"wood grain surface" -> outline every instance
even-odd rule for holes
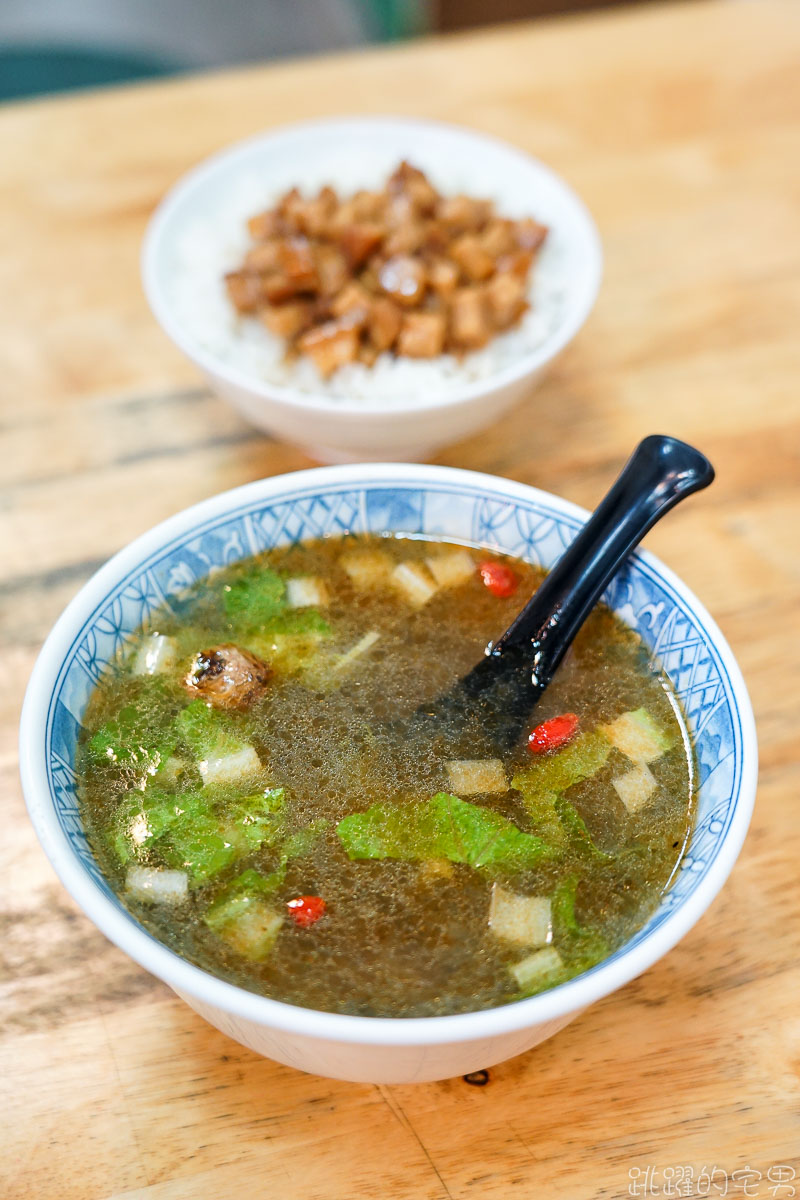
[[[800,1196],[800,757],[797,752],[800,651],[800,7],[795,0],[714,0],[561,20],[360,54],[31,103],[0,110],[0,256],[1,616],[0,752],[3,884],[0,1193],[9,1200],[175,1200],[247,1196],[294,1200],[586,1198],[658,1195]],[[253,431],[210,393],[158,329],[141,296],[137,257],[146,219],[165,190],[191,163],[235,139],[294,118],[371,111],[438,116],[504,136],[554,165],[584,196],[600,227],[608,262],[600,300],[587,326],[540,390],[485,434],[449,448],[438,461],[515,477],[592,506],[640,435],[664,430],[698,443],[717,465],[718,481],[651,533],[646,543],[685,578],[716,616],[742,664],[756,709],[763,769],[752,829],[734,874],[708,914],[663,961],[536,1050],[495,1069],[482,1089],[459,1080],[407,1088],[354,1086],[306,1076],[256,1057],[213,1030],[103,938],[60,887],[28,825],[18,781],[16,727],[24,686],[41,642],[65,603],[103,559],[155,522],[223,488],[310,464],[302,453]]]

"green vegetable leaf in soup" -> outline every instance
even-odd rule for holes
[[[517,871],[532,868],[552,855],[552,850],[542,839],[522,831],[510,821],[489,809],[469,803],[447,793],[439,793],[426,801],[401,807],[378,805],[362,813],[351,814],[338,823],[337,833],[350,859],[397,859],[406,861],[444,859],[492,872]]]
[[[206,798],[195,792],[169,794],[148,788],[144,792],[134,791],[128,794],[115,809],[107,832],[112,846],[121,863],[126,864],[130,859],[143,860],[152,848],[177,822],[193,820],[209,814],[209,805]]]
[[[567,828],[556,809],[556,804],[559,799],[558,793],[550,792],[544,792],[533,796],[527,800],[525,806],[530,817],[534,832],[551,846],[561,848],[567,844]]]
[[[573,875],[560,880],[551,898],[551,908],[555,943],[560,953],[573,971],[584,971],[595,965],[609,954],[609,944],[600,934],[588,927],[580,925],[576,917],[575,908],[579,878]]]
[[[286,609],[286,586],[283,580],[275,571],[256,563],[245,575],[226,586],[223,595],[223,603],[227,616],[237,629],[254,630],[267,624]]]
[[[610,861],[614,856],[597,847],[583,819],[572,804],[563,795],[555,798],[554,808],[568,839],[579,853],[592,858],[599,862]]]
[[[281,613],[273,620],[268,623],[270,632],[280,636],[291,637],[301,637],[316,641],[332,637],[332,628],[330,624],[315,608],[305,608]]]
[[[596,847],[583,820],[574,807],[562,794],[572,786],[596,775],[606,763],[611,751],[611,744],[601,732],[593,731],[579,736],[575,741],[556,753],[542,758],[516,774],[512,780],[512,788],[519,791],[537,833],[555,846],[563,846],[569,841],[585,853],[604,859],[609,857]]]
[[[611,742],[598,730],[581,735],[563,749],[551,755],[544,756],[519,772],[513,777],[511,786],[522,794],[523,800],[533,816],[538,802],[545,796],[553,793],[560,794],[572,786],[597,774],[605,764],[611,751]]]
[[[111,764],[141,772],[143,777],[155,775],[162,767],[174,750],[178,739],[172,731],[154,731],[151,722],[144,718],[140,709],[133,704],[121,709],[117,715],[98,729],[89,741],[87,749],[89,758],[93,765]]]
[[[196,885],[202,884],[221,872],[236,859],[241,851],[228,838],[228,831],[218,817],[208,812],[174,826],[158,850],[168,865],[185,870],[189,874],[190,882]]]
[[[557,793],[541,793],[533,795],[526,805],[535,834],[554,849],[562,849],[571,844],[579,854],[593,858],[599,861],[607,861],[613,857],[596,846],[583,819],[574,806],[564,796]]]
[[[208,927],[239,954],[252,961],[263,961],[270,954],[282,924],[282,917],[265,899],[271,889],[259,887],[258,882],[261,878],[256,871],[248,871],[233,881],[208,910],[203,919]]]
[[[211,754],[234,753],[242,747],[243,740],[233,725],[228,715],[212,709],[202,699],[195,699],[179,713],[174,724],[176,734],[184,740],[196,758],[203,758]]]
[[[315,609],[303,608],[279,613],[255,630],[248,630],[240,636],[246,649],[270,664],[273,670],[280,675],[300,674],[322,662],[319,651],[320,644],[333,636],[333,630],[329,622]]]
[[[235,784],[242,787],[264,776],[264,767],[254,747],[244,740],[232,715],[212,709],[198,698],[181,711],[175,722],[175,729],[191,751],[197,768],[206,786]]]
[[[328,826],[329,822],[325,819],[319,819],[312,822],[303,828],[285,838],[281,845],[281,852],[283,859],[290,860],[303,857],[311,851],[320,835]]]
[[[225,835],[242,854],[261,847],[275,845],[283,831],[280,816],[284,807],[285,799],[284,788],[269,788],[264,791],[244,798],[228,809],[225,820]]]
[[[217,930],[239,912],[244,910],[252,899],[270,895],[275,892],[282,882],[281,872],[274,872],[266,877],[253,868],[249,868],[229,882],[217,895],[202,920],[211,928]]]
[[[289,861],[305,855],[310,851],[327,822],[323,820],[313,823],[283,841],[278,867],[266,876],[253,868],[247,869],[225,886],[205,913],[203,920],[208,927],[245,957],[255,961],[264,960],[271,950],[282,921],[266,901],[284,882]]]
[[[240,886],[254,886],[257,892],[264,893],[274,891],[281,886],[285,879],[288,865],[293,860],[305,857],[313,848],[322,831],[328,826],[328,820],[320,819],[283,839],[279,845],[279,858],[277,866],[265,877],[254,871],[246,871],[238,879]]]
[[[218,812],[203,791],[162,798],[155,802],[147,796],[126,801],[115,821],[114,847],[122,862],[152,848],[168,866],[187,871],[192,885],[200,885],[211,879],[237,860],[262,847],[276,845],[282,833],[281,812],[284,800],[283,789],[269,790],[243,799],[225,813]]]

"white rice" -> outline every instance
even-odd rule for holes
[[[404,408],[446,397],[470,382],[487,379],[539,347],[563,322],[568,307],[570,254],[557,224],[536,211],[535,195],[522,209],[481,173],[479,181],[455,165],[449,170],[418,161],[440,193],[463,193],[494,200],[500,215],[512,217],[540,216],[551,228],[531,275],[528,296],[530,307],[516,327],[492,340],[486,347],[459,358],[449,353],[430,360],[417,360],[384,352],[371,368],[357,363],[340,368],[330,379],[322,379],[311,361],[304,357],[286,363],[284,340],[267,331],[258,319],[239,317],[229,300],[223,280],[225,273],[239,267],[252,242],[245,223],[250,216],[274,205],[286,190],[296,184],[307,195],[328,183],[345,197],[362,188],[379,189],[396,165],[396,153],[386,160],[372,152],[356,158],[351,154],[341,164],[293,163],[290,171],[242,174],[208,215],[194,218],[183,229],[173,244],[167,293],[174,315],[196,347],[254,379],[289,388],[323,400]]]

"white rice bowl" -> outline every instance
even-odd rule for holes
[[[149,227],[142,258],[145,287],[153,312],[172,339],[204,370],[213,386],[258,424],[296,440],[314,439],[286,411],[293,404],[321,418],[317,435],[334,457],[385,455],[397,458],[404,442],[412,452],[449,441],[491,419],[491,409],[479,420],[474,406],[490,394],[497,413],[518,397],[520,385],[532,381],[574,335],[592,308],[601,275],[601,253],[596,230],[582,203],[552,171],[515,148],[468,130],[432,122],[387,118],[365,118],[313,122],[287,127],[225,150],[186,175],[161,205]],[[494,338],[485,348],[460,357],[447,354],[428,361],[383,353],[372,367],[356,363],[341,368],[326,380],[305,356],[287,363],[285,341],[269,332],[258,319],[239,316],[228,298],[223,276],[239,267],[252,242],[246,223],[251,216],[275,204],[283,193],[296,186],[307,196],[329,183],[344,198],[361,189],[379,189],[404,157],[425,172],[439,192],[492,200],[501,217],[534,217],[550,230],[529,278],[528,309],[516,327]],[[434,431],[417,426],[417,444],[395,422],[391,442],[380,438],[374,423],[357,446],[341,421],[345,412],[415,418],[442,405],[450,410]],[[460,424],[454,408],[462,401],[469,405]]]
[[[510,363],[538,348],[564,320],[569,294],[569,252],[557,224],[551,228],[529,276],[527,298],[530,306],[516,327],[492,339],[486,347],[463,356],[444,354],[434,359],[413,359],[388,352],[381,354],[371,368],[357,362],[340,368],[326,380],[306,356],[286,362],[286,340],[270,333],[258,319],[239,316],[228,297],[223,275],[238,268],[253,243],[246,221],[256,213],[274,206],[285,192],[296,185],[307,197],[328,183],[344,199],[361,189],[380,190],[399,162],[395,152],[349,145],[337,147],[326,159],[285,164],[280,172],[250,170],[237,179],[219,211],[194,218],[181,233],[175,245],[175,268],[168,297],[177,318],[201,350],[262,380],[336,400],[365,400],[407,405],[413,397],[428,401],[434,396],[454,391],[468,381],[489,378]],[[464,193],[479,199],[491,199],[502,217],[542,219],[533,198],[522,203],[499,182],[482,178],[480,170],[470,172],[460,162],[424,161],[424,155],[411,152],[410,161],[424,171],[438,192],[449,196]]]

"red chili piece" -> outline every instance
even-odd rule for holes
[[[515,593],[519,585],[519,579],[515,572],[504,563],[489,560],[479,564],[478,569],[484,584],[492,594],[499,598],[507,598]]]
[[[533,754],[543,754],[559,749],[571,740],[577,732],[579,727],[579,717],[573,713],[565,713],[545,721],[532,730],[528,738],[528,749]]]
[[[325,914],[327,906],[324,899],[317,896],[301,896],[288,901],[287,906],[290,916],[295,923],[302,928],[310,927]]]

